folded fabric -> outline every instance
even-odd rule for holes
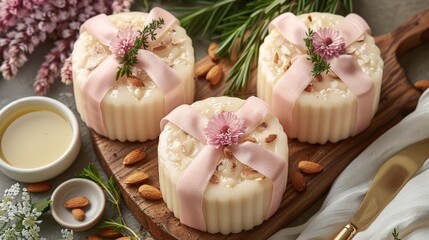
[[[280,239],[284,240],[295,239],[303,240],[318,239],[332,239],[350,220],[360,205],[376,173],[389,156],[409,145],[429,137],[429,89],[421,95],[415,111],[411,113],[400,122],[381,136],[351,162],[335,181],[330,190],[319,211],[306,223],[297,227],[282,229],[269,238],[272,240]],[[377,240],[386,239],[393,240],[392,233],[395,228],[401,239],[425,240],[429,239],[429,161],[426,161],[421,168],[402,189],[381,213],[372,224],[363,231],[358,233],[352,240]]]

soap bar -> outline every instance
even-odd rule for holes
[[[146,73],[138,67],[134,67],[131,73],[141,81],[136,85],[134,79],[124,76],[115,81],[112,87],[105,95],[100,104],[103,121],[106,133],[100,133],[112,140],[127,141],[144,141],[157,138],[160,132],[159,122],[168,112],[165,107],[166,96]],[[155,41],[150,40],[147,50],[155,54],[172,69],[180,79],[184,94],[182,102],[175,102],[176,106],[185,103],[193,102],[195,89],[194,74],[194,52],[191,39],[187,36],[186,31],[176,22],[161,35],[157,35]],[[89,75],[106,59],[113,54],[108,47],[87,31],[82,31],[74,46],[72,61],[74,92],[77,109],[83,121],[88,124],[85,108],[86,103],[83,94],[82,88]],[[109,20],[119,29],[131,28],[136,31],[142,30],[149,13],[137,12],[128,12],[108,16]],[[169,81],[168,78],[162,81]]]
[[[323,144],[329,141],[334,143],[359,133],[362,129],[356,130],[356,126],[358,106],[358,99],[345,82],[333,72],[329,70],[314,78],[304,91],[299,95],[292,109],[275,112],[276,116],[280,119],[285,116],[291,116],[291,122],[281,122],[289,138],[297,138],[301,142],[318,143]],[[279,80],[291,67],[295,62],[298,56],[306,56],[306,49],[297,46],[288,40],[275,28],[271,28],[260,49],[258,64],[257,96],[273,105],[273,88]],[[359,103],[362,109],[369,109],[371,119],[378,109],[383,70],[383,61],[380,55],[380,50],[376,45],[373,38],[368,32],[364,32],[361,36],[345,48],[344,55],[352,56],[362,72],[368,76],[373,84],[374,98],[368,103]],[[326,13],[311,13],[297,16],[298,20],[304,23],[306,27],[316,32],[322,28],[333,28],[346,19],[342,16]]]
[[[210,181],[204,191],[202,198],[202,210],[207,232],[227,234],[250,229],[260,224],[266,219],[273,193],[273,180],[238,160],[232,153],[224,153],[217,159],[204,159],[204,161],[217,161],[214,172],[210,174]],[[160,135],[158,147],[158,162],[160,187],[164,201],[177,218],[181,219],[182,210],[180,206],[176,187],[179,180],[190,165],[195,160],[207,143],[196,138],[182,129],[174,123],[168,121]],[[237,145],[232,145],[231,149],[240,149],[242,142],[249,141],[256,143],[255,147],[267,150],[282,162],[282,169],[275,170],[281,173],[278,180],[281,186],[278,190],[281,197],[287,184],[288,150],[287,137],[277,118],[269,110],[254,130],[239,139]],[[191,107],[209,119],[217,114],[227,112],[235,112],[245,103],[241,98],[225,97],[213,97],[193,103]],[[257,159],[268,168],[271,163],[266,159]],[[207,123],[192,122],[196,125]],[[195,181],[193,176],[186,176]],[[220,148],[214,151],[222,151]],[[273,164],[271,168],[277,168]],[[188,114],[184,111],[183,115]],[[257,99],[265,104],[262,100]]]

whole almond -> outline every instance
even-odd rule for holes
[[[85,212],[82,208],[73,208],[72,210],[72,214],[75,219],[79,221],[83,221],[85,218],[86,217]]]
[[[102,238],[96,235],[92,234],[90,235],[88,235],[87,240],[102,240]]]
[[[135,172],[128,176],[124,181],[125,184],[129,185],[133,185],[140,184],[147,180],[149,177],[149,175],[147,173],[140,171],[136,172]]]
[[[276,140],[277,136],[277,134],[270,134],[265,138],[265,142],[268,143],[270,143]]]
[[[303,173],[308,174],[313,174],[321,172],[323,170],[323,166],[322,166],[318,163],[310,161],[303,160],[298,163],[298,169],[300,169]]]
[[[291,182],[293,187],[296,191],[301,192],[305,190],[306,185],[305,181],[304,176],[301,172],[295,172],[292,176]]]
[[[420,80],[415,82],[415,86],[418,90],[422,92],[429,88],[429,80]]]
[[[27,188],[28,192],[35,193],[39,193],[49,191],[51,189],[51,185],[50,183],[45,181],[46,182],[32,183],[27,186]]]
[[[212,42],[208,47],[208,54],[210,58],[214,61],[220,60],[219,59],[218,55],[217,57],[216,54],[216,53],[218,49],[218,43],[214,42]]]
[[[206,76],[206,75],[210,69],[214,67],[216,64],[211,59],[207,58],[197,66],[195,70],[195,74],[197,77],[201,77]]]
[[[99,230],[98,234],[103,238],[110,238],[110,239],[122,237],[123,236],[122,233],[113,231],[113,229],[111,228],[103,228]]]
[[[130,165],[138,162],[143,160],[144,159],[146,155],[145,151],[141,148],[137,148],[126,155],[123,160],[123,164],[126,165]]]
[[[127,236],[123,236],[123,237],[116,238],[116,240],[131,240],[131,237]]]
[[[207,72],[206,79],[211,83],[209,84],[214,85],[218,84],[223,77],[222,65],[218,64],[214,66]]]
[[[80,196],[72,198],[65,202],[64,206],[67,208],[71,209],[76,208],[82,208],[89,205],[90,203],[89,199],[83,196]]]
[[[158,200],[162,199],[162,195],[159,189],[147,184],[143,184],[145,185],[140,186],[138,190],[139,194],[144,198],[150,200]]]

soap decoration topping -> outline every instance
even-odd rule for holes
[[[331,67],[328,61],[340,55],[345,53],[345,41],[343,35],[338,31],[332,28],[322,28],[315,32],[311,29],[309,29],[304,40],[307,51],[308,58],[313,64],[313,68],[312,72],[315,77],[319,75],[324,72],[327,74]]]
[[[274,113],[279,119],[287,133],[291,132],[292,120],[292,115],[282,113],[287,112],[292,112],[296,101],[314,79],[317,80],[320,74],[326,71],[325,66],[321,68],[316,67],[306,53],[307,48],[314,48],[314,53],[318,52],[325,58],[336,56],[329,59],[320,58],[329,64],[329,73],[333,72],[340,79],[347,85],[352,93],[357,97],[358,105],[355,127],[352,134],[352,137],[369,126],[372,116],[372,109],[367,107],[375,97],[375,89],[373,81],[370,78],[360,67],[352,55],[344,54],[340,54],[345,52],[344,48],[348,47],[354,42],[360,39],[366,33],[370,33],[370,29],[365,20],[355,14],[350,14],[345,17],[343,21],[333,27],[334,31],[321,29],[318,34],[314,33],[311,37],[306,35],[308,28],[303,21],[302,21],[292,13],[288,12],[281,15],[275,19],[270,23],[270,31],[275,29],[288,41],[296,46],[303,54],[294,57],[293,63],[274,85],[273,91],[272,108]]]
[[[119,63],[123,66],[118,66],[118,70],[116,76],[116,80],[125,75],[128,77],[132,76],[132,68],[138,62],[137,56],[139,49],[147,49],[149,44],[148,39],[150,36],[151,41],[155,41],[157,33],[154,31],[162,28],[164,24],[164,19],[160,17],[159,19],[153,19],[152,22],[144,26],[144,29],[137,32],[131,29],[125,29],[119,30],[117,36],[110,43],[110,51],[121,59]]]
[[[102,44],[113,50],[112,54],[103,60],[88,76],[81,86],[82,94],[86,104],[84,105],[85,117],[85,121],[90,128],[102,135],[107,135],[103,120],[103,115],[100,106],[102,100],[115,83],[115,73],[117,78],[124,75],[131,76],[133,66],[144,71],[147,75],[164,94],[165,102],[165,112],[168,113],[177,106],[184,102],[184,88],[179,77],[173,69],[162,59],[152,52],[142,48],[146,48],[149,42],[155,42],[155,36],[162,36],[172,26],[179,21],[170,13],[160,8],[153,8],[150,12],[145,22],[143,31],[135,38],[133,47],[128,50],[134,34],[128,31],[120,32],[105,14],[101,14],[87,20],[81,27],[81,31],[86,31],[95,38]],[[124,51],[124,58],[119,60],[117,54],[121,55]]]
[[[204,130],[205,136],[206,134],[208,144],[214,145],[216,149],[222,147],[226,147],[235,144],[239,143],[239,138],[244,135],[246,128],[244,124],[244,120],[239,118],[232,112],[220,112],[212,117],[209,121],[206,128]]]
[[[209,182],[218,183],[213,174],[219,166],[218,164],[224,156],[229,160],[234,158],[238,161],[248,166],[253,172],[258,174],[258,178],[268,178],[272,180],[273,188],[270,205],[266,214],[265,220],[272,216],[279,206],[286,187],[287,166],[284,161],[277,156],[272,152],[264,148],[255,141],[242,141],[260,126],[263,120],[270,108],[268,104],[260,99],[255,97],[249,97],[240,108],[235,112],[222,112],[209,118],[185,103],[172,111],[160,121],[161,129],[164,129],[165,125],[170,122],[198,140],[203,143],[203,147],[197,155],[186,168],[176,184],[176,192],[179,201],[180,213],[180,221],[186,225],[203,231],[207,230],[203,212],[203,199],[204,191]],[[210,144],[212,136],[215,140],[215,144]],[[210,132],[209,137],[205,132]],[[186,119],[182,116],[186,114]],[[233,145],[226,146],[229,144],[237,144]]]

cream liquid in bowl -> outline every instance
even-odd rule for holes
[[[3,160],[12,166],[20,168],[35,168],[44,166],[54,161],[63,155],[72,142],[72,128],[69,122],[56,112],[43,107],[37,108],[25,108],[9,117],[5,124],[0,129],[0,136],[1,142],[0,155]]]

